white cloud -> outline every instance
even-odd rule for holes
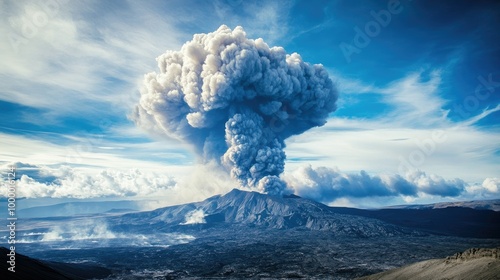
[[[181,223],[181,225],[198,224],[206,223],[205,218],[206,215],[205,214],[203,210],[204,209],[197,209],[187,213],[185,217],[185,222]]]
[[[61,166],[57,168],[52,168],[45,166],[30,166],[31,169],[38,168],[38,172],[32,171],[28,173],[26,167],[21,164],[14,164],[20,166],[16,168],[17,185],[16,183],[17,198],[25,197],[29,198],[44,197],[61,198],[65,197],[82,198],[111,197],[138,196],[147,196],[160,193],[166,190],[172,189],[176,186],[176,182],[171,175],[160,174],[153,172],[145,172],[137,169],[126,172],[111,170],[103,170],[97,173],[94,173],[65,166]],[[2,188],[1,195],[6,196],[8,191]]]
[[[487,178],[483,181],[482,186],[483,188],[492,193],[499,193],[500,191],[500,178]]]

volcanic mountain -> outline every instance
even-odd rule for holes
[[[368,210],[340,207],[330,207],[315,201],[293,195],[283,196],[277,196],[235,189],[224,195],[217,195],[200,202],[191,203],[157,209],[152,211],[131,213],[110,218],[113,224],[132,230],[136,227],[151,227],[164,231],[189,231],[219,227],[226,228],[234,226],[239,226],[285,230],[286,229],[326,231],[335,236],[362,237],[416,235],[421,235],[425,232],[434,234],[486,238],[500,238],[500,212],[481,209],[473,209],[466,207],[452,207],[440,209],[390,209]]]
[[[387,223],[377,219],[343,213],[339,213],[336,209],[314,201],[293,195],[283,196],[268,195],[256,192],[248,192],[235,189],[224,195],[217,195],[200,202],[162,208],[152,211],[126,214],[112,219],[120,219],[112,224],[144,226],[145,222],[149,226],[164,230],[172,230],[179,231],[202,228],[241,226],[246,226],[255,228],[312,230],[317,231],[329,231],[332,235],[365,237],[378,236],[395,236],[411,234],[419,234],[419,232]]]

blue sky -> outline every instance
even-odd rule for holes
[[[0,160],[4,166],[13,162],[23,162],[19,167],[21,196],[65,198],[134,197],[164,197],[164,205],[201,199],[236,187],[224,174],[214,174],[213,168],[199,165],[190,147],[174,139],[164,139],[141,130],[128,117],[139,98],[138,92],[144,74],[157,70],[155,58],[167,50],[177,50],[195,34],[213,32],[223,23],[230,27],[243,26],[249,38],[262,38],[271,46],[283,46],[288,53],[298,52],[308,63],[321,63],[328,70],[340,93],[337,112],[332,113],[326,125],[287,139],[285,179],[298,193],[332,205],[349,205],[365,207],[394,204],[476,199],[500,198],[500,93],[500,4],[495,1],[366,1],[362,4],[349,1],[80,1],[55,0],[51,1],[1,1],[0,87]],[[390,183],[401,178],[411,185],[414,192],[402,191]]]

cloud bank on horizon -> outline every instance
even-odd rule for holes
[[[204,162],[214,161],[229,167],[232,177],[237,179],[241,186],[259,190],[266,193],[279,194],[285,191],[286,185],[279,176],[285,169],[285,138],[302,133],[310,128],[324,125],[329,114],[336,109],[337,91],[327,72],[322,65],[312,65],[305,63],[298,53],[288,54],[280,47],[270,47],[261,39],[248,39],[243,28],[239,26],[232,30],[224,24],[214,32],[206,34],[197,34],[178,51],[168,51],[157,58],[160,73],[153,72],[146,75],[139,103],[132,117],[138,125],[185,142],[193,146],[196,153]]]
[[[197,172],[189,174],[190,180],[174,175],[135,169],[120,171],[109,169],[96,172],[84,171],[68,166],[55,168],[50,166],[26,164],[18,162],[14,164],[20,177],[17,181],[16,192],[17,198],[96,199],[103,198],[114,199],[126,197],[134,197],[138,199],[161,199],[154,204],[143,208],[150,209],[176,204],[202,200],[212,195],[229,192],[236,185],[228,176],[217,176],[221,172],[213,172],[216,168],[213,163],[197,168]],[[417,171],[409,172],[403,175],[395,174],[371,175],[364,171],[358,173],[344,172],[337,168],[323,167],[313,167],[309,165],[298,168],[291,172],[286,172],[280,177],[297,195],[328,204],[348,206],[363,206],[363,204],[354,204],[358,200],[378,200],[391,201],[398,203],[398,197],[409,203],[421,198],[439,198],[470,200],[481,198],[486,199],[494,199],[500,192],[500,178],[487,178],[478,184],[469,184],[458,178],[446,179],[438,175]],[[186,217],[186,222],[193,221],[201,222],[202,214],[197,212],[192,216]],[[0,196],[7,197],[9,189],[1,187]],[[6,169],[9,163],[0,167]]]
[[[397,174],[393,175],[389,175],[385,174],[372,176],[362,170],[359,174],[351,174],[342,172],[337,169],[325,167],[314,168],[310,166],[304,166],[285,176],[287,183],[293,187],[298,195],[314,199],[321,202],[328,203],[343,198],[390,197],[403,196],[409,198],[415,198],[421,195],[426,195],[446,197],[456,197],[467,192],[466,188],[470,187],[462,180],[458,178],[447,180],[440,176],[419,171],[408,172],[402,176]],[[483,186],[489,185],[491,180],[498,180],[493,178],[488,178],[483,182]],[[490,188],[491,193],[498,192],[498,189]]]

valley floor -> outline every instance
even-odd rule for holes
[[[232,228],[213,228],[197,231],[196,239],[186,244],[173,245],[168,247],[121,247],[79,248],[77,242],[63,249],[56,246],[51,249],[49,244],[24,244],[19,247],[20,252],[36,258],[48,261],[91,264],[109,269],[113,272],[107,279],[166,279],[191,279],[224,278],[228,279],[259,278],[351,279],[364,276],[424,260],[446,257],[473,247],[500,247],[500,239],[478,239],[431,235],[358,238],[336,237],[325,231],[256,229],[236,226]]]

